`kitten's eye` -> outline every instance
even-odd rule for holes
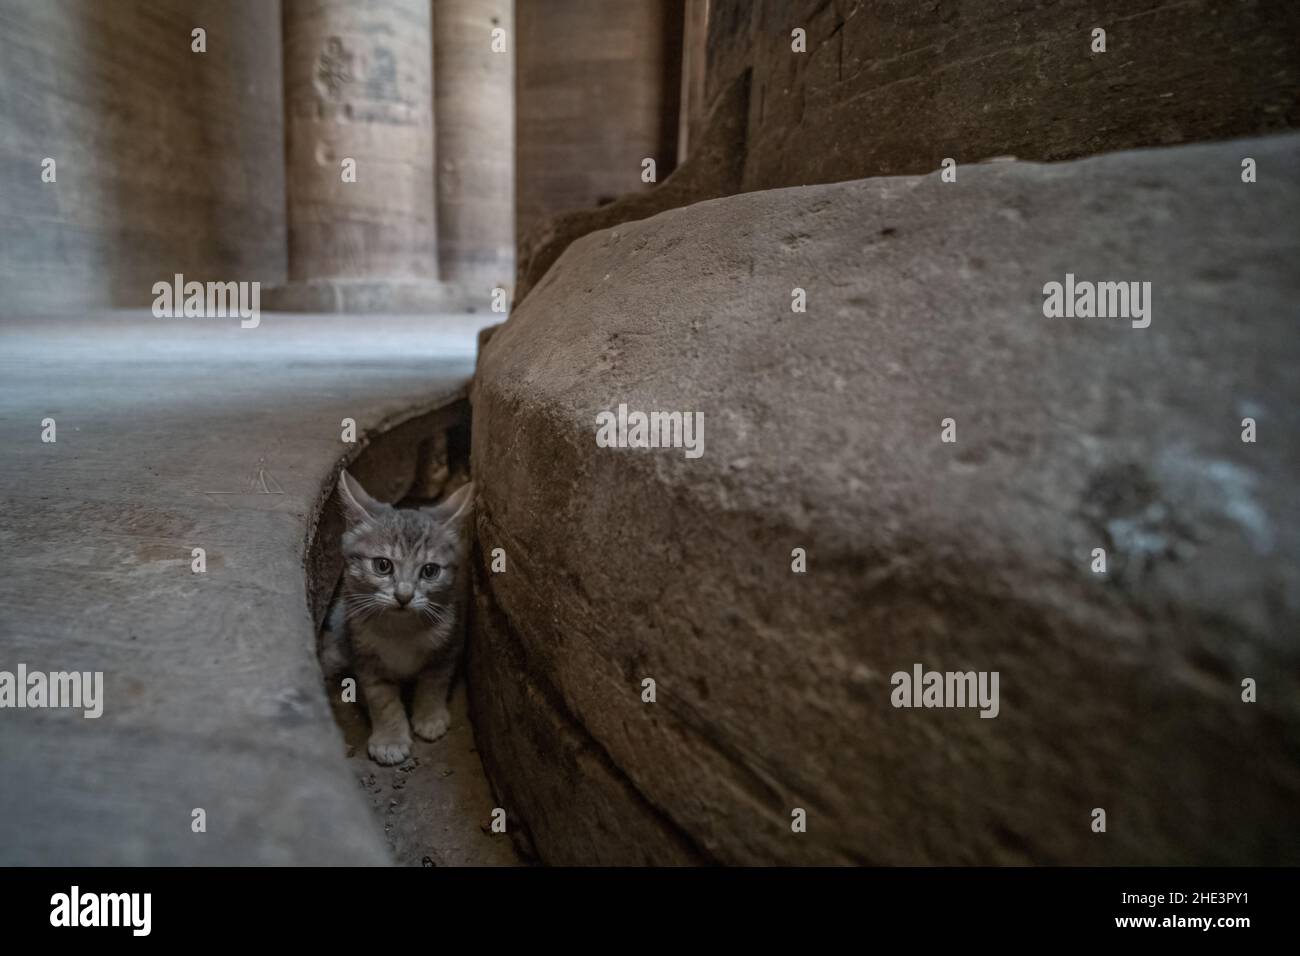
[[[421,567],[421,577],[427,579],[432,579],[438,576],[442,568],[437,563],[427,563]]]
[[[393,569],[392,562],[386,558],[381,557],[373,559],[373,567],[377,574],[386,575],[391,573]]]

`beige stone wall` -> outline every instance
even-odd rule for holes
[[[193,279],[281,281],[285,271],[283,140],[279,2],[269,0],[0,0],[0,290],[0,313],[56,310],[90,305],[137,306],[152,303],[151,284],[179,272]],[[191,52],[191,29],[205,28],[207,53]],[[42,183],[42,159],[54,158],[56,182]]]
[[[577,238],[485,345],[474,384],[475,596],[467,665],[477,744],[511,824],[549,864],[1252,865],[1300,863],[1300,782],[1294,744],[1300,734],[1300,517],[1293,481],[1300,458],[1300,341],[1295,334],[1300,288],[1300,136],[1127,152],[1053,165],[1005,162],[972,165],[947,185],[935,174],[743,193],[630,221]],[[1113,319],[1044,319],[1038,289],[1066,272],[1151,282],[1149,329]],[[893,674],[998,672],[1000,710],[898,708]],[[698,413],[693,447],[611,448],[593,439],[603,411]],[[1239,422],[1253,408],[1262,418],[1259,444],[1242,443]],[[1270,172],[1249,186],[1238,178],[1243,154]],[[794,285],[807,291],[807,315],[790,313]],[[1258,703],[1242,702],[1244,677],[1259,682]],[[1107,811],[1107,833],[1092,832],[1093,808]],[[491,567],[498,547],[510,573]],[[940,434],[950,415],[956,443]]]
[[[925,5],[908,0],[833,5],[820,0],[710,0],[706,86],[711,101],[748,68],[752,70],[745,190],[931,171],[947,156],[966,164],[999,155],[1051,161],[1139,147],[1160,146],[1266,133],[1300,127],[1300,5],[1288,0],[1230,3],[1202,0],[1173,4],[1156,0],[1045,0],[1029,4],[990,0]],[[807,53],[791,52],[791,30],[805,29]],[[1106,53],[1091,52],[1092,31],[1106,30]]]
[[[628,193],[649,188],[641,180],[641,162],[646,157],[656,158],[660,182],[671,170],[676,158],[677,108],[680,96],[680,70],[670,66],[679,61],[682,0],[517,0],[517,228],[519,235],[558,213],[595,206]]]

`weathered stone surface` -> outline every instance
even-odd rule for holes
[[[548,862],[1300,863],[1300,648],[1300,524],[1294,487],[1299,448],[1300,138],[1286,137],[1120,154],[1056,165],[1000,163],[963,167],[954,185],[928,175],[751,193],[683,208],[578,239],[485,347],[474,388],[473,468],[479,490],[476,619],[469,660],[472,700],[486,765],[511,818]],[[596,447],[595,414],[623,402],[633,409],[704,412],[705,454]],[[1000,713],[891,707],[891,674],[920,662],[928,669],[1000,672]],[[1071,272],[1081,279],[1152,282],[1152,322],[1044,318],[1042,286]],[[1241,157],[1258,160],[1259,183],[1240,182]],[[807,548],[808,573],[791,573],[791,549]],[[1090,572],[1094,547],[1108,549],[1108,574]],[[808,313],[791,314],[794,286],[808,290]],[[1259,442],[1241,442],[1242,418],[1258,420]],[[790,832],[794,807],[808,810],[807,833]],[[641,702],[642,678],[657,680],[658,703]],[[1259,703],[1242,703],[1241,681],[1258,681]],[[957,443],[940,442],[942,419],[955,419]],[[490,573],[492,549],[505,549],[507,572]],[[1096,807],[1108,811],[1105,835],[1089,828]]]
[[[753,72],[745,190],[933,170],[945,156],[966,164],[1002,154],[1033,160],[1059,160],[1116,150],[1255,135],[1300,126],[1300,6],[1288,0],[1225,4],[1214,0],[1092,0],[1048,0],[1027,4],[1002,0],[834,2],[823,0],[714,0],[709,13],[708,88],[715,97],[746,68]],[[807,53],[791,51],[791,30],[806,29]],[[1093,29],[1106,30],[1106,53],[1091,50]]]
[[[698,144],[692,149],[691,158],[652,191],[631,193],[617,201],[598,208],[579,210],[559,215],[541,223],[520,241],[519,268],[514,297],[516,303],[520,302],[574,239],[593,231],[648,217],[665,210],[712,198],[733,194],[740,189],[745,147],[745,126],[748,109],[749,77],[746,73],[735,80],[715,105],[708,118]]]

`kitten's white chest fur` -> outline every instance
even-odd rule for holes
[[[442,626],[432,626],[417,615],[383,615],[378,619],[353,628],[351,639],[356,650],[371,655],[377,659],[393,680],[405,681],[414,677],[429,664],[439,652],[446,649],[454,632],[451,622]]]

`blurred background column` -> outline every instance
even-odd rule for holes
[[[463,287],[470,302],[489,302],[492,287],[512,288],[514,275],[514,0],[433,0],[436,138],[437,142],[437,221],[442,279]]]
[[[434,187],[433,47],[430,0],[283,0],[284,88],[288,254],[288,284],[266,295],[266,307],[310,311],[415,311],[440,308],[447,298],[439,282]]]

